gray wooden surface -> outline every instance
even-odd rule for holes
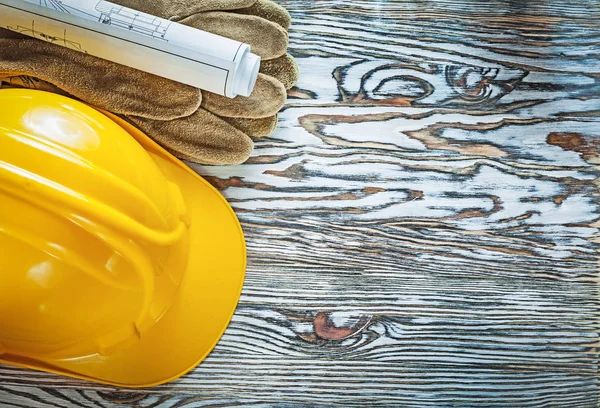
[[[192,373],[173,383],[153,389],[129,391],[26,370],[0,367],[0,407],[131,407],[271,406],[526,407],[599,407],[599,286],[600,6],[599,1],[500,1],[284,0],[294,18],[290,45],[303,74],[280,118],[279,131],[258,143],[254,157],[246,165],[224,168],[195,167],[228,197],[244,225],[249,252],[248,275],[240,305],[228,331],[211,356]]]

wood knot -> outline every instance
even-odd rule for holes
[[[486,100],[492,96],[493,92],[491,83],[495,78],[499,71],[498,69],[486,69],[478,67],[464,66],[446,66],[446,82],[459,94],[462,99],[474,102],[481,102]]]
[[[341,340],[352,336],[360,332],[368,325],[373,316],[358,315],[340,312],[318,312],[313,321],[315,334],[322,339],[331,340]]]

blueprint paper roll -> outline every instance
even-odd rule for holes
[[[260,66],[260,58],[251,52],[249,45],[101,0],[0,0],[0,27],[85,53],[232,98],[238,95],[249,96],[254,87]]]

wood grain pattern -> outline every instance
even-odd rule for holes
[[[292,52],[299,60],[302,76],[281,116],[278,132],[258,142],[254,156],[246,165],[220,168],[194,166],[231,201],[244,226],[249,252],[248,275],[240,305],[228,331],[211,356],[189,375],[171,384],[148,390],[126,391],[31,371],[0,367],[0,407],[141,407],[266,406],[531,407],[599,407],[600,294],[598,253],[600,218],[600,3],[593,1],[473,1],[285,0],[295,22],[290,35]]]

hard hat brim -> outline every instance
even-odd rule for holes
[[[92,355],[69,359],[38,361],[11,360],[2,355],[0,362],[118,386],[135,388],[159,385],[178,378],[194,368],[210,353],[225,331],[234,313],[241,294],[246,268],[246,249],[242,229],[234,212],[222,195],[211,185],[133,126],[112,114],[102,111],[106,115],[125,129],[152,155],[160,157],[167,177],[179,186],[191,214],[190,247],[188,265],[176,301],[162,318],[133,345],[109,356]]]

